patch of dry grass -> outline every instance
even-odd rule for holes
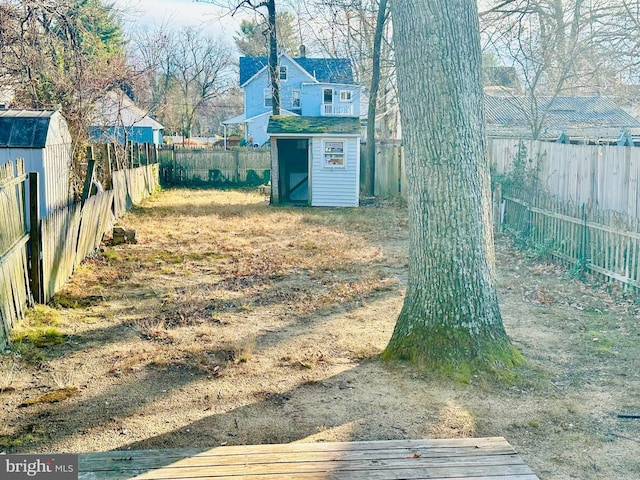
[[[490,378],[474,377],[469,385],[459,385],[398,364],[383,363],[377,358],[389,339],[402,304],[407,265],[407,208],[384,203],[357,209],[279,208],[265,206],[262,195],[235,191],[167,190],[123,217],[121,224],[137,230],[138,243],[104,247],[104,252],[81,265],[53,305],[63,342],[37,349],[44,353],[36,364],[14,355],[15,365],[0,357],[0,387],[4,416],[0,428],[0,445],[11,451],[63,451],[162,448],[301,441],[333,441],[431,437],[506,436],[542,478],[592,478],[594,463],[604,478],[636,479],[637,459],[625,443],[637,436],[632,423],[616,421],[615,411],[632,412],[640,408],[636,374],[639,307],[616,301],[606,291],[576,282],[556,267],[540,266],[509,248],[499,237],[497,255],[501,306],[507,330],[529,362],[507,386]],[[76,396],[49,404],[44,394],[77,388]],[[24,409],[17,405],[41,398]],[[615,456],[621,460],[615,465],[608,461]]]

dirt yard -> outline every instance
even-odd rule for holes
[[[498,283],[504,322],[508,333],[529,362],[510,379],[499,381],[483,375],[464,385],[377,358],[389,339],[402,303],[407,268],[407,218],[402,206],[382,203],[355,209],[270,208],[258,194],[237,191],[171,190],[161,192],[121,220],[120,224],[136,229],[138,243],[104,247],[102,252],[84,263],[50,307],[39,307],[17,332],[12,352],[0,357],[0,452],[71,452],[119,449],[146,449],[303,441],[308,442],[437,437],[505,436],[541,479],[640,479],[640,419],[618,417],[622,414],[640,414],[640,307],[617,290],[581,282],[566,271],[513,248],[507,235],[497,238]]]

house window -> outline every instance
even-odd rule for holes
[[[328,104],[332,104],[333,102],[333,89],[328,88],[330,89],[323,89],[323,104],[327,105]]]
[[[324,154],[323,165],[324,167],[335,168],[345,167],[345,141],[323,141],[323,150]]]
[[[264,91],[264,106],[267,107],[272,107],[272,89],[270,88],[265,88]]]
[[[350,102],[352,99],[352,91],[346,90],[348,91],[343,91],[340,91],[340,101],[343,102]]]
[[[281,81],[287,81],[288,73],[288,67],[286,66],[280,66],[279,69],[279,77]]]
[[[295,89],[293,90],[292,91],[292,107],[295,108],[300,108],[301,103],[300,100],[300,91],[299,89]]]

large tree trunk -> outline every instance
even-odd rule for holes
[[[494,255],[491,218],[489,169],[484,128],[480,45],[476,0],[394,0],[391,4],[398,75],[399,97],[408,175],[410,238],[408,286],[405,301],[390,342],[384,353],[384,357],[407,360],[442,371],[466,375],[478,368],[510,366],[523,360],[511,345],[503,327],[494,282]]]

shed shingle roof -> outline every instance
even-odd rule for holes
[[[276,116],[270,118],[267,131],[270,134],[360,134],[360,119],[357,117],[312,117],[290,116]]]
[[[310,75],[322,83],[354,84],[353,73],[350,61],[348,59],[334,58],[319,58],[300,57],[292,59],[297,63]],[[240,57],[240,85],[243,85],[263,68],[268,65],[268,57]]]
[[[56,112],[50,111],[8,110],[7,110],[0,110],[0,147],[41,148],[46,146],[49,125],[52,117]]]

